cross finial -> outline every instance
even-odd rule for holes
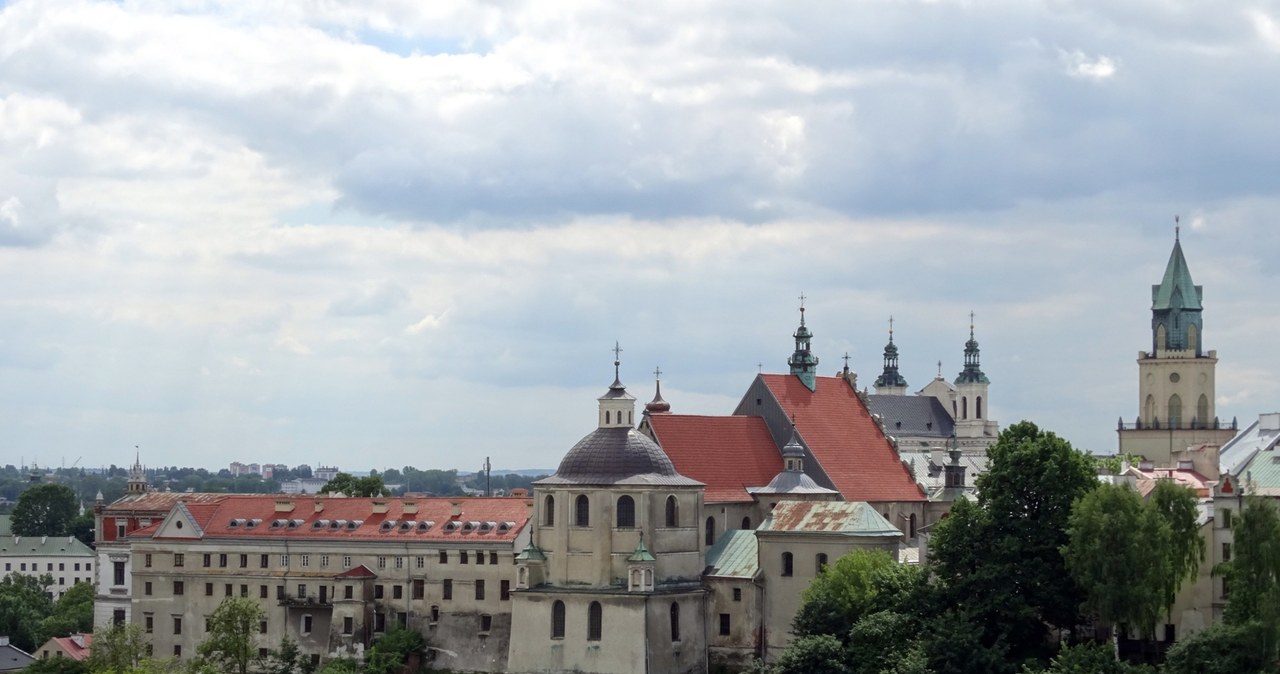
[[[803,292],[798,297],[800,304],[799,308],[801,321],[801,326],[804,326],[805,316],[804,318],[805,310],[805,306],[804,304],[806,297]]]
[[[889,340],[892,344],[893,339],[894,327],[894,319],[892,315],[889,318]]]
[[[938,361],[937,362],[937,377],[940,378],[942,377],[942,361],[940,360]]]
[[[1175,242],[1178,242],[1180,239],[1180,216],[1175,214]]]
[[[661,373],[660,367],[655,367],[654,374],[656,380],[660,379]]]
[[[763,364],[758,362],[758,373],[762,373],[763,369]]]
[[[971,341],[974,337],[974,321],[975,313],[971,310],[969,314],[970,320],[970,335]]]
[[[615,346],[613,350],[615,357],[614,366],[615,364],[615,380],[620,381],[619,371],[620,361],[620,354],[622,351],[618,341],[615,341]]]
[[[844,373],[848,374],[849,370],[849,363],[850,357],[847,351],[846,351],[843,357],[844,365]]]

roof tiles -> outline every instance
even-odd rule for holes
[[[707,416],[663,414],[649,416],[649,423],[658,442],[679,473],[706,484],[704,501],[710,503],[737,502],[751,502],[752,498],[746,488],[766,486],[783,468],[782,458],[763,419],[750,416]]]

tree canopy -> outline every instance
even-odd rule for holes
[[[57,484],[39,484],[31,487],[21,494],[12,512],[11,527],[14,534],[24,536],[69,536],[71,524],[78,514],[78,506],[74,492],[68,487]]]
[[[358,478],[340,471],[336,476],[332,478],[320,489],[320,493],[343,493],[349,496],[364,497],[389,496],[390,492],[385,486],[381,476],[372,473],[369,477]]]
[[[257,637],[260,622],[266,616],[256,600],[245,597],[228,597],[221,602],[208,619],[208,635],[198,648],[199,654],[225,671],[246,674],[250,666],[258,657]]]

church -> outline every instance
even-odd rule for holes
[[[520,672],[705,672],[717,666],[746,667],[753,658],[773,659],[790,643],[790,624],[806,587],[824,567],[855,548],[879,549],[897,558],[929,516],[928,499],[849,373],[820,377],[802,307],[788,374],[760,374],[751,382],[734,412],[728,416],[676,415],[658,390],[638,416],[636,399],[621,382],[620,362],[615,358],[615,379],[598,401],[596,427],[569,450],[553,475],[535,483],[530,542],[517,556],[507,669]]]

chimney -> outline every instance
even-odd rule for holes
[[[293,500],[289,499],[277,499],[275,502],[275,512],[280,513],[285,513],[292,512],[295,507]]]
[[[511,490],[511,496],[515,498],[523,498],[528,496],[528,489],[520,487],[516,487]]]
[[[416,500],[409,500],[407,499],[402,502],[402,512],[407,515],[413,514],[417,514],[418,510],[418,506]]]
[[[375,514],[384,514],[388,512],[389,508],[388,502],[384,500],[374,500],[372,503],[372,512]]]
[[[324,498],[320,496],[317,496],[314,502],[314,512],[319,513],[324,510]]]
[[[456,518],[461,516],[462,512],[461,506],[461,502],[456,500],[450,502],[451,508],[451,517]]]

